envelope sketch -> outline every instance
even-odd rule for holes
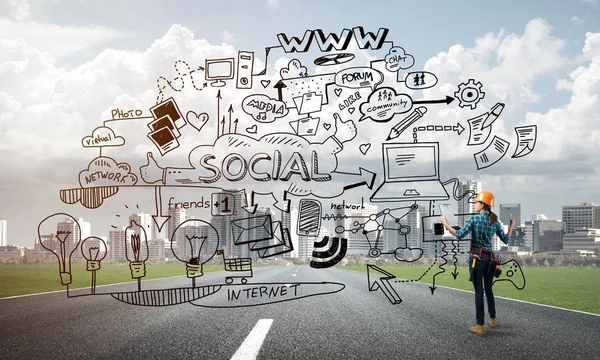
[[[254,217],[236,219],[231,221],[231,225],[233,240],[236,245],[245,244],[263,240],[269,240],[273,238],[271,215],[262,215]]]

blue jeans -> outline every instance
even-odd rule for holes
[[[496,318],[496,313],[494,297],[492,289],[493,277],[493,272],[489,271],[488,267],[490,259],[487,254],[482,254],[481,259],[476,260],[476,262],[472,278],[475,292],[475,298],[476,318],[477,324],[482,325],[484,324],[484,290],[487,301],[490,318]],[[468,265],[472,266],[473,257]]]

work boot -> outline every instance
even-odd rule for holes
[[[484,336],[485,334],[485,329],[483,325],[476,324],[469,329],[470,332],[475,334],[479,336]]]
[[[496,322],[496,318],[490,318],[489,323],[489,327],[492,328],[496,328],[497,324]]]

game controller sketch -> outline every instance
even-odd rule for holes
[[[516,260],[512,259],[500,264],[502,271],[500,276],[494,280],[493,284],[503,281],[507,281],[513,284],[517,290],[523,290],[525,286],[526,282],[524,274],[519,264]]]

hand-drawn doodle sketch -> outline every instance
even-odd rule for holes
[[[396,72],[400,70],[405,70],[410,68],[414,65],[415,61],[414,57],[411,55],[406,53],[404,49],[398,46],[395,46],[390,49],[389,53],[385,57],[385,66],[388,71],[392,72]]]
[[[187,62],[181,60],[177,60],[174,64],[175,72],[176,70],[177,76],[173,80],[169,80],[161,75],[157,80],[158,93],[157,95],[156,102],[157,104],[163,101],[164,97],[164,90],[168,85],[173,91],[180,92],[184,89],[185,85],[186,78],[189,78],[193,88],[198,91],[202,91],[201,90],[208,85],[205,82],[202,87],[198,87],[194,79],[195,73],[198,72],[204,71],[203,67],[199,66],[195,69],[191,69]],[[184,73],[181,69],[182,65],[186,70]]]
[[[499,102],[494,105],[481,126],[482,129],[492,125],[495,122],[502,112],[504,108],[505,104]]]
[[[402,300],[396,291],[390,283],[390,280],[397,278],[392,274],[375,265],[367,265],[367,275],[368,287],[369,291],[374,291],[381,290],[388,299],[391,304],[395,305],[400,304]]]
[[[101,267],[101,261],[106,257],[107,253],[107,247],[105,241],[102,239],[94,236],[90,236],[83,240],[81,244],[81,251],[82,255],[86,260],[86,270],[91,272],[92,277],[91,286],[91,295],[95,294],[96,286],[96,273]]]
[[[514,154],[513,154],[512,158],[518,158],[523,157],[529,154],[534,150],[537,139],[537,125],[529,125],[527,126],[515,127],[515,131],[517,134],[517,147]]]
[[[393,140],[402,134],[402,132],[412,125],[415,122],[421,118],[425,115],[427,111],[427,107],[420,106],[415,109],[412,113],[393,126],[386,140],[387,141]]]
[[[398,72],[398,78],[397,82],[402,83],[409,89],[416,90],[420,90],[429,88],[433,87],[437,84],[438,80],[435,74],[427,71],[417,71],[415,72],[409,72],[405,74],[401,72]],[[401,77],[404,76],[404,78]]]
[[[452,149],[439,141],[418,142],[418,136],[461,135],[467,126],[461,118],[450,123],[434,118],[434,124],[418,124],[438,115],[433,106],[476,109],[485,98],[482,84],[465,74],[455,93],[434,99],[418,97],[421,91],[438,86],[451,87],[430,71],[410,69],[417,63],[410,49],[393,44],[385,27],[373,32],[359,26],[328,34],[320,29],[305,31],[303,37],[275,34],[275,43],[265,47],[264,57],[252,51],[234,50],[208,58],[195,58],[202,66],[175,59],[175,76],[158,76],[156,102],[132,107],[136,110],[111,109],[111,117],[78,138],[83,148],[97,148],[86,167],[77,174],[76,186],[58,191],[62,203],[100,210],[105,201],[119,204],[130,191],[154,190],[150,209],[135,208],[144,214],[127,219],[119,214],[108,239],[88,233],[71,214],[55,213],[41,221],[38,230],[41,246],[56,255],[61,285],[66,286],[67,297],[107,295],[123,303],[139,306],[171,306],[188,303],[201,308],[235,308],[265,305],[339,293],[346,285],[333,281],[265,282],[256,266],[277,261],[294,262],[302,251],[304,263],[324,276],[336,266],[345,266],[347,254],[359,255],[365,265],[369,293],[380,289],[393,306],[403,302],[393,284],[429,280],[431,295],[448,268],[455,280],[459,274],[459,259],[470,239],[452,239],[439,229],[437,212],[446,213],[456,227],[462,226],[458,219],[471,214],[457,214],[445,200],[472,202],[476,194],[460,188],[458,178],[441,179],[440,164]],[[501,160],[511,144],[497,135],[487,143],[506,104],[498,102],[489,111],[468,119],[469,136],[465,146],[487,146],[474,154],[476,170],[486,169]],[[165,247],[185,269],[186,285],[155,289],[143,280],[156,259],[166,258]],[[107,262],[127,261],[126,274],[134,287],[118,292],[95,284]],[[389,270],[371,263],[415,263],[425,258],[433,261],[423,274],[413,279],[399,279]],[[523,158],[535,149],[537,125],[516,126],[517,146],[512,158]],[[72,258],[85,262],[86,276],[92,276],[89,292],[72,292]],[[526,284],[521,266],[513,259],[501,264],[506,269],[494,282],[509,281],[520,291]],[[287,58],[279,70],[270,68],[277,54]],[[220,269],[217,277],[205,276],[209,264]],[[350,200],[360,198],[361,205],[352,205]],[[128,137],[128,131],[143,135]],[[185,213],[191,207],[199,213]],[[373,153],[380,145],[381,155]]]
[[[468,107],[472,110],[476,108],[478,103],[485,97],[485,93],[482,90],[482,86],[481,82],[477,82],[473,79],[469,79],[467,83],[463,83],[459,84],[458,89],[453,95],[459,100],[459,105],[461,108]]]
[[[505,140],[495,135],[494,138],[490,144],[483,150],[473,155],[477,166],[477,171],[491,166],[501,160],[508,151],[509,143]]]
[[[375,202],[406,201],[424,201],[445,200],[449,199],[449,195],[441,183],[439,169],[439,143],[386,143],[382,145],[384,180],[371,196],[370,201]]]
[[[225,80],[230,80],[234,79],[235,75],[235,58],[222,58],[218,59],[205,59],[205,77],[206,81],[209,81],[211,86],[216,87],[222,87],[226,85]]]
[[[315,241],[314,246],[315,250],[313,250],[312,257],[310,264],[311,267],[319,269],[331,267],[340,262],[346,254],[347,248],[347,239],[342,237],[341,241],[338,237],[333,237],[333,238],[330,244],[330,237],[326,236],[320,241]],[[321,248],[325,248],[329,246],[328,250],[320,250]]]
[[[488,139],[491,133],[492,128],[489,126],[484,129],[483,124],[489,113],[484,113],[468,120],[467,121],[469,125],[469,138],[467,144],[468,146],[479,145],[484,144]]]

